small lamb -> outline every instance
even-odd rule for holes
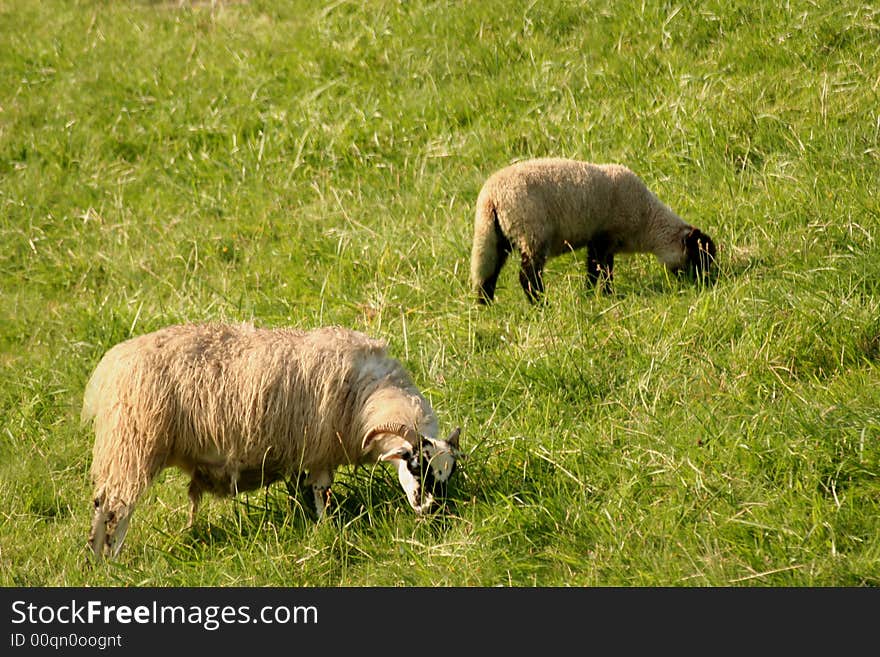
[[[633,172],[624,166],[615,164],[599,165],[563,158],[539,158],[516,163],[498,171],[488,178],[478,195],[471,260],[471,285],[479,303],[487,304],[493,301],[498,276],[509,254],[516,248],[521,254],[520,284],[530,302],[537,303],[544,291],[542,272],[547,259],[587,247],[587,282],[594,285],[601,280],[604,292],[611,292],[614,254],[619,253],[652,253],[672,272],[683,271],[696,278],[707,273],[715,260],[716,246],[708,235],[687,223],[657,198]]]
[[[119,343],[103,356],[85,388],[82,418],[94,421],[95,437],[91,475],[95,486],[93,523],[88,543],[97,559],[118,554],[136,503],[161,470],[174,465],[190,475],[191,524],[203,492],[227,497],[301,474],[312,490],[319,519],[327,505],[332,477],[337,466],[392,462],[411,507],[419,514],[431,509],[435,495],[442,495],[459,456],[457,428],[445,441],[437,438],[438,424],[431,406],[399,362],[386,354],[386,344],[344,327],[326,327],[308,331],[256,328],[252,325],[189,324],[169,327]]]

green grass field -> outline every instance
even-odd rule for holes
[[[779,3],[539,2],[120,2],[0,0],[0,585],[11,586],[151,585],[418,586],[877,586],[880,579],[880,10],[856,1]],[[339,472],[331,517],[315,526],[279,485],[230,500],[206,498],[195,527],[187,531],[186,476],[167,469],[139,504],[120,558],[99,568],[86,567],[92,433],[78,421],[84,383],[104,351],[119,341],[175,322],[249,319],[262,326],[346,325],[385,339],[437,410],[444,433],[461,424],[467,458],[453,480],[446,510],[428,519],[413,516],[390,468]],[[553,259],[546,270],[547,305],[531,308],[518,286],[515,262],[503,270],[494,307],[476,307],[467,282],[474,201],[485,176],[512,161],[545,154],[627,164],[680,215],[712,235],[721,248],[717,282],[702,287],[669,278],[651,255],[619,257],[611,297],[585,288],[583,254]]]

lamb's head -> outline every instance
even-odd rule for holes
[[[717,250],[716,246],[711,237],[697,228],[688,227],[675,239],[674,246],[670,244],[666,250],[657,253],[658,258],[662,261],[671,272],[678,274],[683,274],[691,278],[700,280],[712,272],[715,265]]]
[[[429,511],[437,498],[445,496],[448,482],[456,467],[457,461],[462,455],[459,449],[460,428],[456,428],[445,441],[423,435],[412,428],[402,424],[390,423],[377,426],[367,433],[363,441],[363,452],[373,449],[379,449],[377,460],[390,462],[396,466],[400,483],[412,508],[419,514]]]
[[[694,227],[687,235],[684,241],[686,256],[685,271],[691,276],[699,278],[708,273],[714,264],[717,251],[716,246],[713,241],[708,235]]]

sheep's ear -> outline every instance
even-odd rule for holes
[[[446,440],[446,441],[453,449],[458,450],[459,448],[459,439],[461,431],[461,427],[456,427],[451,433]]]

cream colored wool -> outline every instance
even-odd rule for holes
[[[599,261],[592,266],[605,265],[609,279],[614,253],[652,253],[671,270],[685,269],[695,256],[686,242],[687,236],[699,234],[701,249],[713,259],[715,248],[709,238],[687,223],[655,196],[631,170],[619,164],[600,165],[562,158],[540,158],[520,162],[499,170],[487,179],[477,198],[471,261],[471,285],[483,301],[492,301],[497,276],[509,251],[519,250],[522,260],[521,284],[530,300],[535,301],[543,289],[541,273],[547,259],[585,247],[597,252]],[[590,271],[592,279],[602,272]]]
[[[250,325],[177,325],[119,343],[104,355],[86,386],[82,419],[94,421],[95,437],[91,475],[95,485],[95,523],[91,540],[94,552],[117,552],[134,505],[163,467],[176,466],[194,476],[190,491],[194,513],[203,490],[224,496],[304,472],[321,481],[321,492],[325,493],[336,466],[375,462],[396,449],[413,446],[400,435],[379,431],[375,439],[364,447],[363,440],[368,433],[391,423],[404,426],[427,438],[436,438],[438,428],[435,414],[399,362],[386,354],[386,344],[349,329],[329,327],[308,331],[256,328]]]

